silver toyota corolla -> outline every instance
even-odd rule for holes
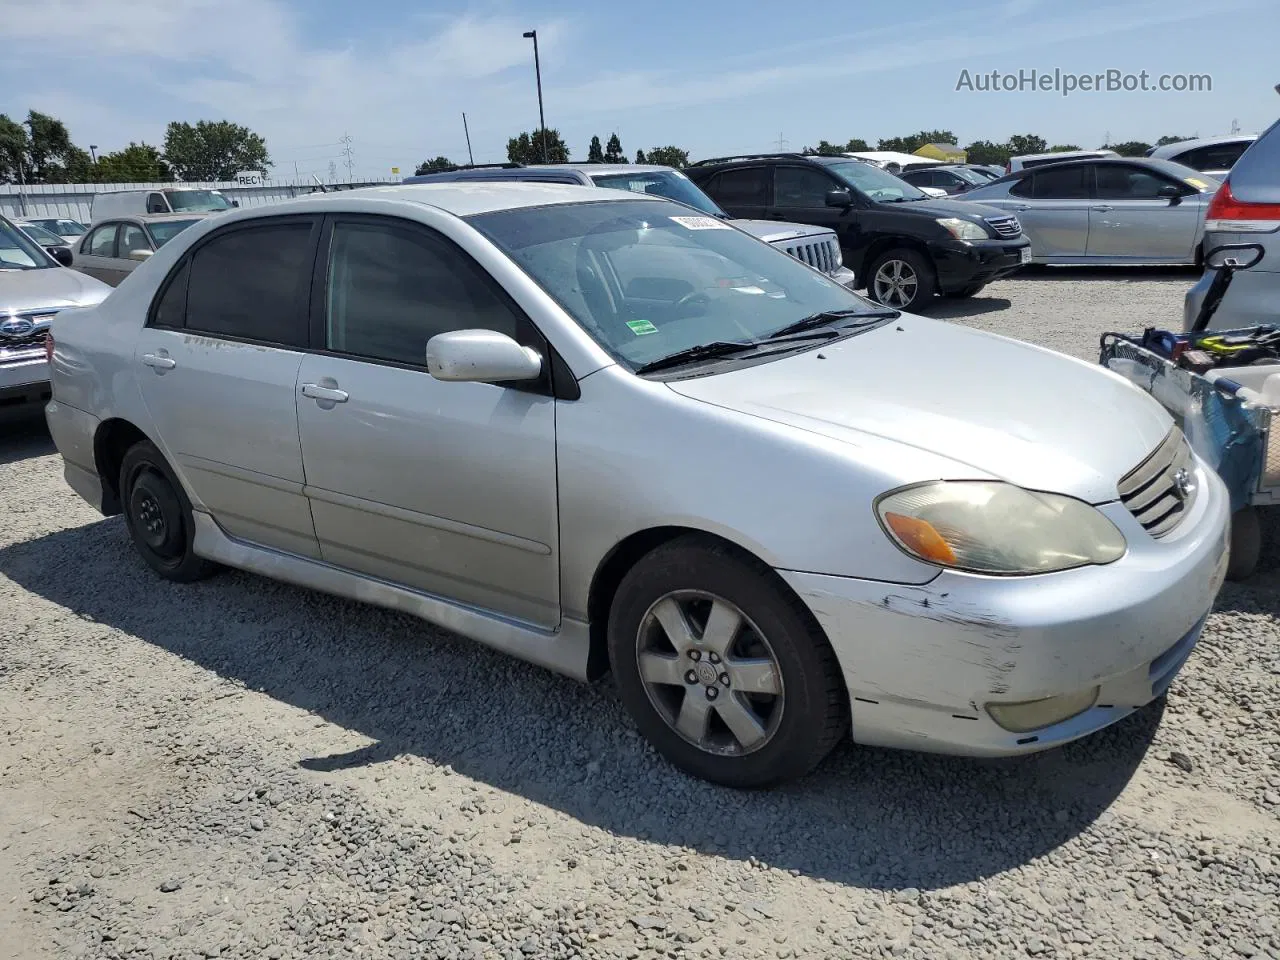
[[[972,755],[1011,755],[1049,748],[1104,727],[1162,694],[1191,652],[1224,575],[1228,506],[1224,489],[1154,400],[1112,373],[1040,348],[881,308],[735,227],[662,198],[544,184],[447,184],[348,191],[231,213],[190,227],[133,272],[100,307],[61,313],[54,323],[53,389],[47,415],[71,485],[104,514],[122,513],[139,554],[163,578],[190,582],[223,564],[404,611],[572,677],[591,679],[610,668],[639,729],[673,762],[695,775],[737,786],[775,783],[810,771],[846,732],[863,743]]]

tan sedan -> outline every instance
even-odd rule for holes
[[[118,285],[129,273],[180,232],[203,218],[200,214],[158,214],[119,217],[95,223],[73,248],[73,265],[75,269],[114,286]]]

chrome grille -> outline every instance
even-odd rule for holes
[[[1016,217],[1011,215],[1006,217],[996,217],[986,218],[986,221],[996,232],[1001,238],[1015,238],[1021,235],[1022,229],[1020,222]]]
[[[44,309],[0,315],[0,320],[19,319],[30,320],[34,325],[31,331],[21,336],[10,336],[0,333],[0,358],[10,358],[11,354],[27,353],[34,349],[43,349],[47,332],[57,310]]]
[[[1196,492],[1192,479],[1192,461],[1190,448],[1181,431],[1175,427],[1155,451],[1140,464],[1121,479],[1118,486],[1121,501],[1142,526],[1154,537],[1166,535],[1177,527],[1194,501]]]
[[[832,238],[824,240],[792,242],[781,245],[785,252],[811,267],[827,274],[834,272],[839,264],[838,241]]]

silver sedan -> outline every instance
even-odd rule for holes
[[[961,194],[957,199],[998,207],[1017,215],[1031,241],[1031,255],[1034,263],[1065,265],[1114,265],[1199,264],[1206,209],[1220,183],[1206,174],[1167,160],[1109,158],[1040,165],[1026,169]]]
[[[1117,375],[1035,347],[882,308],[726,222],[662,198],[567,185],[467,183],[368,189],[240,210],[190,226],[139,266],[100,307],[60,314],[53,325],[53,399],[46,412],[70,485],[104,514],[121,513],[142,561],[167,580],[196,581],[222,564],[400,610],[584,681],[610,670],[638,729],[684,771],[725,784],[754,787],[804,775],[846,734],[863,743],[990,757],[1043,750],[1101,729],[1163,694],[1191,652],[1225,573],[1228,496],[1158,403]]]

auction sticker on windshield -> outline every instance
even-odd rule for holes
[[[635,335],[640,336],[657,333],[659,332],[657,327],[647,320],[642,319],[627,321],[627,325]]]
[[[718,219],[710,217],[678,216],[674,216],[669,219],[690,230],[733,229]]]

